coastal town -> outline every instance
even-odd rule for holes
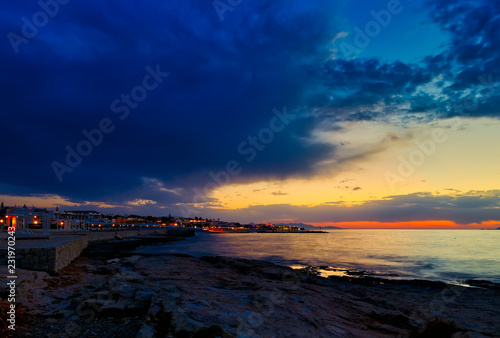
[[[175,217],[171,215],[161,217],[133,215],[105,214],[91,210],[68,210],[60,211],[58,206],[53,210],[42,208],[22,206],[5,206],[2,201],[0,208],[0,225],[3,230],[10,227],[15,228],[17,233],[39,233],[46,234],[56,231],[116,231],[134,228],[158,228],[173,227],[195,229],[213,232],[281,232],[312,232],[298,226],[268,223],[257,223],[241,224],[237,222],[230,222],[221,220],[198,217],[191,218]]]
[[[10,240],[1,242],[0,266],[9,267],[9,282],[0,284],[0,292],[3,298],[0,307],[5,316],[0,322],[0,336],[15,330],[16,337],[181,337],[227,337],[250,336],[301,337],[309,335],[316,337],[389,337],[475,337],[498,336],[500,329],[496,308],[499,300],[498,285],[485,281],[477,280],[474,288],[429,281],[374,278],[352,270],[344,276],[332,275],[327,278],[320,276],[315,266],[295,267],[277,265],[267,261],[220,256],[193,257],[187,254],[152,254],[142,252],[137,248],[180,241],[193,236],[196,231],[228,230],[231,223],[200,218],[191,219],[106,215],[93,211],[53,211],[24,207],[1,207],[1,220],[29,233],[37,234],[45,229],[50,229],[50,239],[33,239],[13,242],[15,256],[9,254]],[[269,228],[267,224],[250,225],[245,229],[259,231]],[[436,303],[442,310],[438,316],[430,312]],[[255,325],[254,318],[258,318],[260,325]],[[225,237],[216,234],[206,237]]]

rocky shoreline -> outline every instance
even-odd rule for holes
[[[54,276],[41,272],[18,270],[18,319],[15,337],[263,337],[389,337],[393,336],[406,337],[467,337],[500,336],[500,292],[495,286],[481,285],[469,288],[436,282],[387,280],[375,278],[319,277],[310,269],[296,270],[266,262],[223,257],[204,257],[200,259],[185,255],[136,255],[133,250],[142,243],[133,240],[117,240],[92,244],[74,262]],[[0,288],[0,297],[4,300],[5,288],[4,284]]]

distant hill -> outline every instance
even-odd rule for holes
[[[283,225],[287,226],[303,228],[308,229],[314,229],[318,230],[320,227],[322,230],[335,229],[341,229],[343,228],[333,226],[329,226],[319,227],[308,224],[300,223],[292,223],[284,224],[277,224],[279,225]]]

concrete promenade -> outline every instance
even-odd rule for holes
[[[71,231],[64,231],[52,232],[49,239],[17,239],[15,245],[15,249],[16,269],[19,268],[30,270],[43,271],[50,273],[56,273],[63,268],[69,265],[74,259],[78,257],[87,246],[89,242],[106,241],[115,239],[116,235],[124,239],[131,238],[139,236],[138,228],[133,230],[79,232]],[[189,236],[194,234],[193,230],[185,229],[162,228],[144,229],[140,229],[140,234],[146,238],[149,236]],[[0,240],[0,265],[6,266],[7,260],[7,233],[1,235]]]

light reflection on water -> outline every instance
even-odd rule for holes
[[[327,266],[336,268],[363,271],[384,277],[399,278],[414,278],[460,282],[467,279],[481,279],[500,282],[500,231],[460,230],[331,230],[328,234],[314,233],[295,234],[291,233],[215,233],[197,232],[196,237],[183,241],[157,246],[140,247],[139,252],[156,253],[183,253],[198,257],[215,255],[264,260],[283,265]]]

